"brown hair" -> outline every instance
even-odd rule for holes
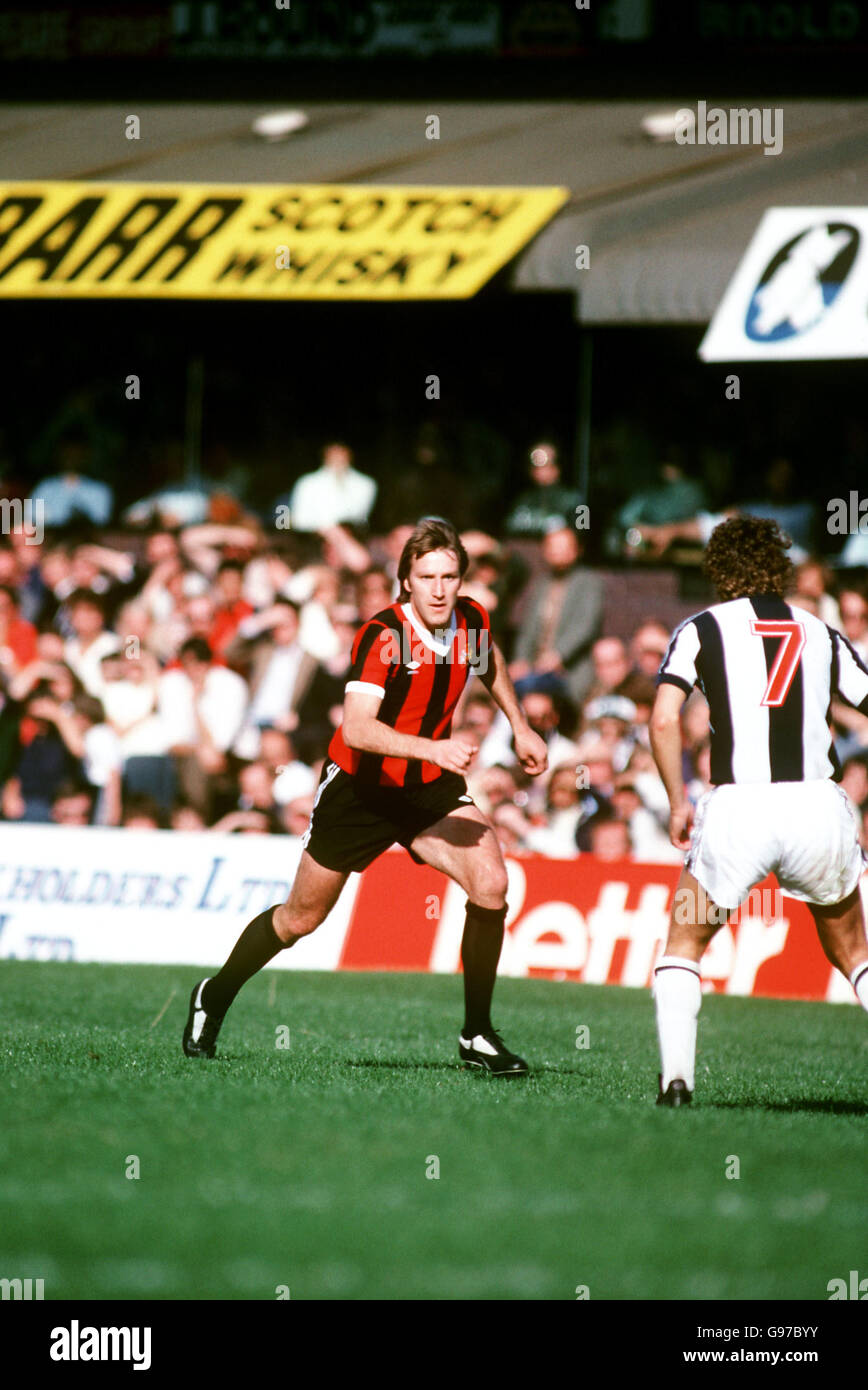
[[[794,567],[787,553],[792,541],[780,528],[777,521],[738,515],[718,525],[712,533],[705,552],[704,569],[722,601],[758,594],[771,594],[781,598],[793,585]]]
[[[436,517],[425,517],[418,522],[402,551],[398,567],[397,575],[401,585],[400,598],[404,601],[410,596],[405,584],[413,561],[435,550],[446,550],[456,554],[459,564],[459,572],[463,579],[468,567],[469,558],[455,527],[445,519]]]

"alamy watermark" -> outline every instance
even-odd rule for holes
[[[768,924],[781,920],[783,913],[783,895],[781,890],[755,887],[751,889],[746,899],[735,909],[720,907],[711,900],[700,885],[698,893],[688,887],[677,890],[673,900],[673,921],[680,925],[705,925],[720,926],[726,923],[737,924],[746,918],[760,919]]]
[[[486,630],[459,629],[453,635],[448,628],[435,630],[433,636],[438,643],[448,642],[446,649],[429,647],[423,640],[414,641],[404,626],[400,632],[390,629],[381,634],[379,652],[380,659],[384,665],[403,665],[409,676],[422,666],[430,663],[468,665],[481,674],[488,671],[490,639]]]
[[[832,498],[827,503],[827,531],[831,534],[843,535],[848,534],[868,535],[868,498],[860,498],[857,490],[851,490],[847,498]]]
[[[44,1299],[44,1279],[1,1278],[0,1283],[0,1299],[30,1301]]]
[[[0,534],[6,535],[24,533],[26,545],[41,545],[44,540],[44,501],[40,499],[16,499],[1,498],[0,503]]]
[[[783,142],[783,108],[730,108],[708,107],[704,100],[699,100],[696,112],[689,108],[679,108],[675,118],[675,142],[681,145],[764,145],[764,155],[780,155]]]

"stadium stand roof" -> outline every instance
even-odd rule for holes
[[[248,103],[12,104],[0,105],[0,181],[49,179],[506,185],[565,185],[573,191],[569,203],[512,264],[508,283],[517,290],[567,290],[579,293],[577,311],[582,322],[604,324],[707,323],[765,210],[773,206],[845,206],[863,202],[868,184],[868,101],[764,101],[760,98],[708,98],[708,107],[779,107],[783,112],[782,152],[767,155],[761,146],[656,143],[641,132],[643,116],[697,103],[683,97],[668,104],[624,101],[577,103],[303,103],[310,124],[284,141],[267,142],[251,132],[253,118],[276,106]],[[132,112],[141,119],[141,139],[126,140],[123,121]],[[590,269],[576,270],[576,246],[590,247]],[[440,139],[425,139],[426,117],[439,116]]]

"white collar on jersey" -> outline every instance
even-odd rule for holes
[[[457,625],[456,613],[453,609],[449,630],[449,638],[444,640],[438,640],[420,621],[413,610],[411,600],[401,605],[401,610],[406,618],[425,646],[441,656],[446,656],[449,652]]]

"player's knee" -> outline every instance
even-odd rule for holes
[[[474,874],[469,896],[482,907],[499,908],[505,905],[508,885],[508,880],[505,864],[495,861],[479,866]]]

